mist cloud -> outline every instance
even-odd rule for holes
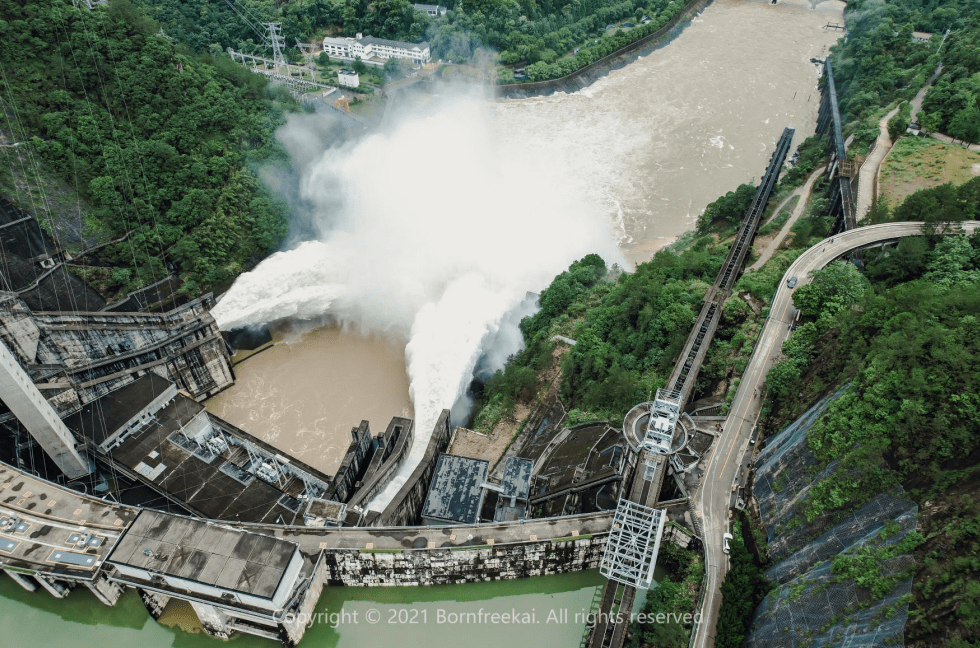
[[[291,318],[315,319],[326,314],[350,326],[407,341],[406,360],[416,421],[416,442],[400,476],[370,507],[380,510],[416,465],[440,411],[451,406],[467,387],[488,338],[499,337],[501,327],[511,331],[501,353],[514,352],[513,324],[501,321],[533,291],[539,291],[574,260],[595,251],[609,262],[622,262],[607,213],[587,191],[573,161],[555,157],[554,148],[506,137],[497,131],[491,104],[479,96],[426,97],[425,102],[392,122],[389,132],[373,133],[313,154],[310,149],[327,141],[308,119],[290,120],[281,136],[303,151],[293,160],[302,167],[301,198],[314,206],[317,240],[305,241],[262,262],[256,269],[241,276],[212,311],[223,330]]]

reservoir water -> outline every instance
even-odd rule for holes
[[[564,183],[585,195],[595,218],[628,263],[646,260],[657,249],[691,227],[704,205],[741,183],[759,179],[784,125],[797,128],[797,141],[813,131],[817,105],[817,69],[808,59],[823,56],[839,35],[822,27],[829,22],[842,22],[843,2],[810,3],[803,0],[717,0],[668,46],[611,73],[580,92],[533,99],[498,102],[490,109],[492,138],[521,159],[551,160],[565,173]],[[280,332],[277,346],[236,366],[237,384],[208,403],[209,409],[319,468],[330,471],[349,438],[349,428],[368,418],[377,433],[391,417],[412,408],[406,362],[422,362],[415,327],[405,327],[382,338],[325,329],[295,339]],[[581,624],[544,625],[541,610],[586,607],[601,579],[595,572],[472,585],[391,589],[327,588],[317,610],[360,612],[376,608],[385,620],[392,610],[428,609],[429,623],[416,626],[313,624],[303,646],[371,646],[397,638],[400,645],[455,646],[478,645],[472,638],[491,631],[495,642],[544,646],[574,646],[581,635]],[[220,645],[217,640],[164,627],[150,620],[134,591],[128,593],[114,609],[104,608],[85,590],[74,591],[66,600],[55,600],[44,593],[27,594],[5,576],[0,582],[0,646],[14,648],[56,645],[99,648],[177,646],[189,648]],[[438,611],[477,612],[481,607],[498,612],[535,608],[542,623],[532,626],[451,626],[432,623]],[[235,637],[230,644],[239,647],[275,645],[249,637]],[[514,189],[513,184],[492,186],[475,200]],[[436,183],[453,169],[435,167],[427,180]],[[562,227],[547,224],[551,244],[562,239]],[[519,180],[523,188],[534,189],[536,177],[528,173]],[[451,373],[434,359],[429,376]],[[506,250],[493,259],[503,266],[514,262]],[[448,250],[421,250],[420,255],[445,254]],[[449,407],[452,403],[436,402],[425,407]],[[438,305],[422,314],[438,314]]]

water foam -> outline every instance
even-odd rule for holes
[[[312,320],[327,314],[341,321],[407,341],[406,359],[416,423],[416,443],[395,481],[369,505],[380,511],[415,467],[441,410],[450,407],[465,390],[481,353],[481,342],[500,328],[502,317],[524,299],[527,291],[540,290],[572,261],[596,250],[611,262],[622,262],[608,219],[576,169],[582,161],[563,159],[549,143],[500,138],[487,102],[479,97],[434,98],[424,110],[395,123],[390,133],[375,133],[343,146],[330,148],[305,169],[300,193],[317,207],[321,220],[321,240],[304,242],[293,249],[273,255],[238,279],[212,312],[223,330],[291,318]],[[284,128],[303,128],[292,123]]]

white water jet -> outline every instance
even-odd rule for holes
[[[432,97],[423,112],[398,121],[390,133],[368,135],[353,143],[328,149],[304,170],[301,194],[318,207],[320,240],[303,242],[291,250],[275,254],[238,279],[212,312],[222,329],[330,315],[347,324],[407,340],[406,361],[415,416],[415,444],[395,479],[369,506],[382,510],[417,464],[441,410],[452,406],[468,385],[486,336],[497,332],[504,314],[524,299],[527,291],[539,291],[574,260],[596,251],[609,262],[623,262],[608,218],[577,172],[581,161],[556,157],[550,143],[496,138],[491,107],[482,97]],[[303,127],[291,122],[292,138]]]

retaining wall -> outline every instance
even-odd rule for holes
[[[332,550],[325,553],[330,585],[363,586],[391,586],[449,584],[498,580],[563,573],[598,567],[607,538],[607,534],[576,537],[558,541],[547,540],[500,545],[412,550],[402,551]]]
[[[451,431],[450,410],[443,410],[435,426],[422,459],[409,478],[381,514],[371,522],[371,526],[411,526],[420,523],[420,512],[425,500],[439,454],[447,446]]]

